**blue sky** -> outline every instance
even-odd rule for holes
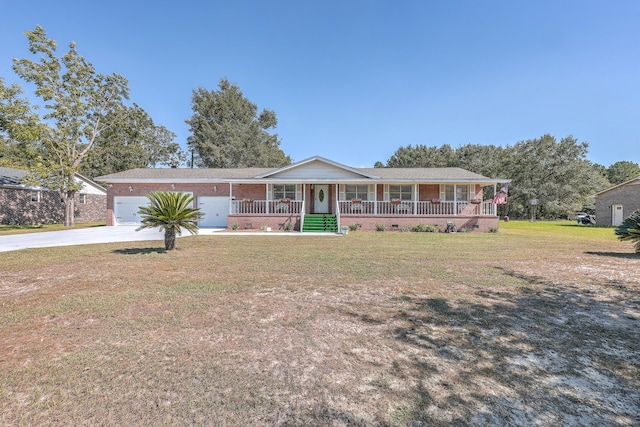
[[[472,0],[444,1],[303,0],[165,1],[34,1],[0,0],[0,74],[8,82],[19,81],[12,69],[12,58],[29,56],[24,32],[42,24],[49,37],[57,41],[60,54],[66,52],[69,41],[76,41],[78,50],[103,74],[118,73],[128,78],[132,101],[144,108],[156,122],[177,134],[176,141],[184,146],[190,131],[184,121],[192,116],[190,101],[195,88],[215,89],[223,76],[236,83],[252,102],[276,112],[282,149],[296,162],[317,154],[351,166],[370,167],[378,160],[385,162],[400,146],[423,144],[430,146],[476,144],[510,145],[548,133],[560,138],[570,135],[589,143],[589,160],[607,166],[621,160],[640,161],[640,2],[636,0],[593,1],[589,0],[484,1]]]

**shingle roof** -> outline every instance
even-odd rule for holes
[[[251,179],[274,170],[270,168],[160,168],[138,168],[98,177],[95,180],[102,181],[153,180],[213,180],[217,179],[224,180]],[[416,180],[439,181],[461,180],[484,181],[495,181],[495,179],[488,178],[461,168],[352,168],[367,174],[372,175],[384,180]]]
[[[130,179],[181,179],[185,180],[192,179],[250,179],[274,169],[272,168],[176,168],[138,168],[107,175],[94,178],[99,181]]]
[[[27,170],[17,169],[14,168],[0,167],[0,185],[10,185],[12,186],[21,185],[23,179],[28,172]]]
[[[282,170],[290,170],[312,162],[322,162],[331,167],[343,168],[347,172],[363,175],[358,179],[365,180],[370,179],[374,180],[379,179],[388,182],[398,181],[427,182],[446,182],[459,181],[488,183],[505,182],[510,180],[488,178],[461,168],[353,168],[318,156],[315,156],[280,169],[266,168],[172,168],[168,169],[138,168],[98,177],[95,179],[108,182],[147,181],[179,180],[181,181],[244,180],[260,182],[267,182],[279,175]],[[305,180],[323,179],[324,177],[308,176]],[[350,178],[336,179],[335,181],[347,182]]]
[[[488,178],[461,168],[357,168],[366,173],[377,176],[384,179],[396,179],[439,180],[453,180],[457,179],[464,180],[490,180]]]

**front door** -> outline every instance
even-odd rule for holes
[[[619,204],[615,204],[611,206],[612,212],[612,226],[619,226],[623,221],[623,205]]]
[[[314,213],[329,213],[329,189],[328,185],[319,185],[315,184],[314,201]]]

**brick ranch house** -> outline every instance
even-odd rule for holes
[[[640,209],[640,176],[599,192],[595,194],[596,218],[598,225],[607,226],[618,226],[629,216],[636,210]]]
[[[0,167],[0,224],[13,225],[23,225],[63,223],[65,218],[65,206],[58,191],[43,188],[24,185],[22,181],[28,173],[28,170]],[[76,174],[75,178],[77,182],[82,183],[82,189],[76,194],[75,207],[75,221],[79,223],[96,222],[104,221],[104,214],[106,206],[107,192],[104,188],[80,174]]]
[[[193,169],[134,169],[95,178],[107,183],[107,224],[113,226],[139,224],[138,207],[150,203],[145,194],[155,190],[192,193],[196,205],[204,214],[204,219],[198,224],[202,227],[255,228],[269,227],[273,230],[290,228],[299,231],[340,231],[341,227],[358,224],[363,230],[375,230],[378,223],[390,229],[414,226],[418,224],[438,225],[444,230],[449,220],[458,227],[487,231],[500,225],[493,200],[483,200],[483,189],[490,186],[496,193],[496,186],[509,180],[488,178],[460,168],[354,168],[317,156],[281,168]]]

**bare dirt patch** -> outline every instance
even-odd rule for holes
[[[126,245],[101,245],[58,263],[35,249],[28,254],[38,268],[20,268],[9,258],[10,273],[0,278],[0,421],[5,424],[28,425],[160,424],[165,425],[302,425],[419,426],[448,425],[631,426],[640,424],[640,276],[640,260],[619,242],[596,240],[577,243],[549,236],[521,237],[504,232],[499,235],[428,235],[413,233],[354,233],[344,237],[293,239],[274,236],[200,236],[181,239],[174,254],[154,250],[153,244],[138,251]]]

